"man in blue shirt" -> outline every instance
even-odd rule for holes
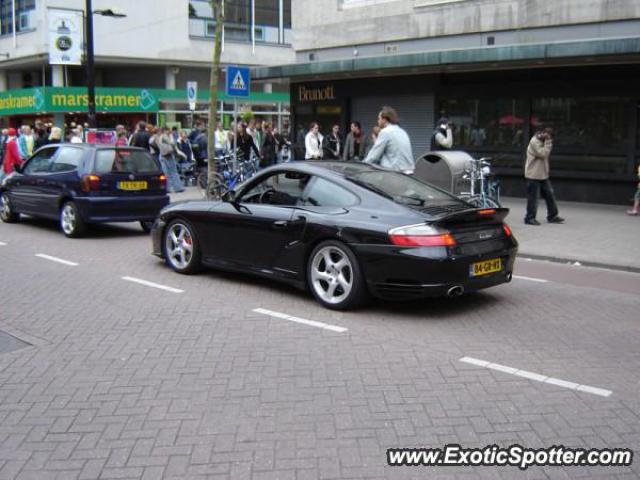
[[[376,164],[387,169],[405,172],[413,171],[415,167],[415,162],[409,137],[405,130],[398,126],[398,114],[392,107],[384,106],[378,116],[378,125],[381,129],[380,133],[375,143],[364,160],[365,163]]]

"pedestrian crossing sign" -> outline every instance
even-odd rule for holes
[[[245,67],[230,66],[227,68],[226,89],[226,95],[234,97],[248,97],[250,92],[250,72],[249,68]]]

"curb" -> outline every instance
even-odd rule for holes
[[[640,267],[628,266],[595,262],[566,258],[541,255],[522,252],[518,252],[517,257],[524,259],[528,258],[535,260],[549,261],[554,263],[569,264],[579,263],[581,266],[626,272],[633,273],[640,273]]]

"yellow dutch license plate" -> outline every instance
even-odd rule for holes
[[[498,272],[502,270],[502,259],[498,258],[475,263],[470,265],[470,277],[476,277]]]
[[[118,183],[118,188],[122,190],[134,191],[135,190],[144,190],[148,188],[147,181],[122,181]]]

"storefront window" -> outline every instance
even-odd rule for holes
[[[453,126],[454,140],[454,147],[462,149],[479,149],[497,147],[521,147],[524,143],[523,133],[526,114],[525,101],[516,99],[451,99],[443,102],[441,110],[442,114],[448,117]]]
[[[619,152],[624,154],[629,142],[628,133],[629,124],[627,112],[630,99],[618,97],[592,97],[590,98],[548,98],[534,99],[532,103],[532,125],[539,123],[553,128],[555,143],[558,147],[569,149],[573,152]]]
[[[591,97],[587,98],[549,98],[533,99],[532,105],[532,132],[537,124],[554,128],[554,169],[588,172],[625,173],[627,169],[627,151],[629,144],[629,123],[628,106],[631,99],[620,97]]]

